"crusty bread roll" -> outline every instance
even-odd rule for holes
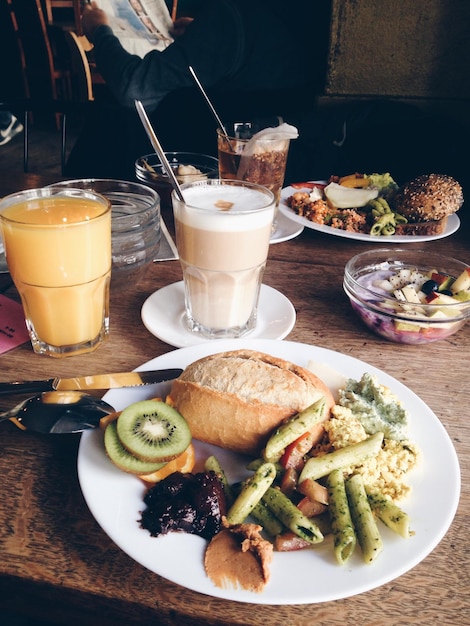
[[[316,375],[304,368],[279,358],[255,351],[244,349],[220,353],[203,358],[189,365],[178,379],[173,382],[170,394],[174,407],[186,418],[195,439],[236,451],[252,455],[259,455],[272,431],[285,419],[306,408],[323,396],[327,399],[324,419],[328,418],[334,399],[330,390]]]

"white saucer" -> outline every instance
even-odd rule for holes
[[[154,336],[171,345],[180,348],[207,342],[207,338],[203,338],[187,330],[185,323],[184,300],[184,291],[183,280],[169,285],[157,291],[147,298],[142,307],[141,316],[144,325]],[[282,339],[287,336],[294,326],[296,318],[295,310],[291,302],[280,292],[266,285],[262,285],[260,295],[257,326],[243,338]]]
[[[278,211],[276,219],[276,229],[271,236],[270,242],[271,244],[280,243],[294,238],[301,234],[305,227],[291,219],[286,215]]]

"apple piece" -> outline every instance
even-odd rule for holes
[[[470,290],[470,267],[468,267],[459,275],[453,283],[451,287],[451,292],[456,293],[462,291]]]
[[[429,317],[430,322],[439,322],[438,327],[441,328],[451,328],[456,323],[451,321],[447,322],[443,322],[445,321],[440,322],[439,320],[448,320],[450,315],[446,315],[446,313],[440,309],[433,312]]]
[[[397,331],[408,332],[419,332],[421,328],[421,324],[412,322],[396,321],[395,322],[395,328]]]
[[[443,305],[444,308],[434,310],[428,315],[429,319],[440,316],[451,317],[458,316],[460,313],[459,307],[456,306],[458,303],[453,296],[449,296],[438,292],[433,292],[426,297],[426,303],[434,305]],[[453,305],[455,306],[448,306]]]
[[[431,274],[431,279],[438,285],[437,291],[443,291],[449,290],[455,279],[451,275],[437,273],[436,271]]]
[[[440,287],[450,278],[449,276],[445,274],[441,274],[437,272],[432,272],[431,275],[431,279],[435,281]]]

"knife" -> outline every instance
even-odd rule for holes
[[[30,393],[59,390],[102,390],[115,388],[130,387],[159,383],[177,378],[182,373],[183,369],[164,369],[153,371],[137,371],[125,373],[115,373],[69,378],[61,378],[57,377],[44,380],[28,381],[0,382],[0,395]]]

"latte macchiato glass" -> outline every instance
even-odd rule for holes
[[[256,326],[259,295],[268,253],[275,202],[274,194],[265,187],[241,181],[214,179],[182,185],[183,203],[173,191],[172,197],[176,231],[176,242],[184,279],[186,322],[189,330],[207,338],[236,338],[245,335]]]
[[[35,353],[58,357],[81,354],[95,350],[109,334],[109,287],[111,271],[111,205],[105,197],[85,190],[50,187],[20,192],[4,198],[0,203],[0,219],[8,268],[22,301],[26,323]]]

